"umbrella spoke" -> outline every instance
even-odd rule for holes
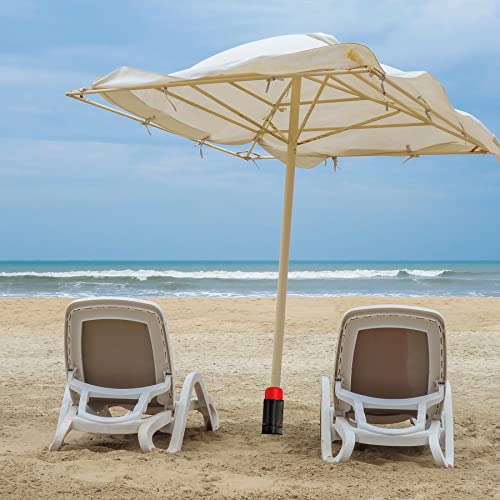
[[[343,157],[365,157],[369,156],[374,157],[408,157],[409,155],[408,150],[394,151],[385,151],[383,152],[369,151],[358,154],[344,154]],[[481,150],[474,150],[463,152],[421,152],[420,150],[411,151],[412,156],[440,156],[472,154],[475,155],[482,155],[489,154],[485,151]]]
[[[298,142],[298,145],[302,145],[328,137],[347,131],[352,129],[359,128],[364,125],[387,118],[391,117],[399,113],[399,109],[395,111],[391,112],[366,120],[348,126],[333,130],[329,132]]]
[[[381,99],[374,97],[343,81],[335,77],[329,77],[341,86],[340,88],[344,87],[348,91],[354,95],[361,97],[366,100],[368,100],[381,105],[385,107],[386,109],[391,108],[400,111],[404,113],[409,114],[415,118],[420,118],[415,114],[409,112],[403,108],[397,106],[392,102],[388,102],[387,100]],[[375,90],[381,90],[374,86]]]
[[[274,105],[273,102],[269,100],[250,90],[244,86],[235,82],[229,82],[230,85],[264,103],[271,107],[275,106]]]
[[[463,130],[456,126],[451,122],[445,119],[443,121],[454,128],[457,128],[458,132],[455,132],[431,119],[426,114],[424,115],[420,114],[417,110],[411,107],[393,95],[386,92],[385,96],[401,107],[407,110],[407,113],[424,122],[455,137],[462,139],[476,146],[486,149],[480,142],[470,136],[465,134]],[[415,100],[419,106],[423,107],[424,113],[429,113],[443,120],[442,116],[430,107],[426,107],[424,102],[419,102],[415,97]],[[371,82],[367,81],[362,75],[355,75],[355,77],[370,87],[378,90],[377,86]],[[395,86],[388,78],[384,81],[395,88]],[[405,92],[404,95],[411,98],[411,94]]]
[[[319,100],[329,78],[329,76],[325,76],[318,90],[317,91],[315,96],[300,126],[297,135],[297,139],[299,139],[313,111]]]
[[[285,141],[281,136],[259,124],[259,123],[243,113],[239,111],[223,101],[202,88],[194,85],[190,88],[192,88],[203,95],[222,107],[230,111],[248,122],[258,128],[258,133],[262,131],[263,134],[267,133],[273,136],[279,140],[285,142]]]
[[[173,92],[169,91],[169,96],[203,111],[224,120],[250,131],[255,134],[258,131],[249,126],[220,113],[216,111],[206,107],[198,103]]]
[[[445,123],[459,132],[461,132],[463,138],[467,141],[473,143],[476,147],[480,147],[484,149],[487,149],[480,141],[475,138],[464,132],[463,127],[455,124],[449,120],[440,113],[426,104],[425,100],[416,98],[413,95],[406,91],[400,86],[391,80],[386,80],[389,85],[393,87],[407,97],[411,99],[418,104],[423,107],[425,112],[430,112],[434,116],[435,116]]]
[[[377,129],[390,128],[407,127],[424,126],[428,126],[428,124],[420,122],[413,123],[396,123],[380,124],[370,125],[372,124],[357,126],[354,125],[349,127],[351,129]],[[310,132],[318,132],[333,131],[342,130],[346,127],[307,127],[302,131],[307,133]]]
[[[444,116],[429,106],[425,100],[420,95],[418,98],[414,96],[399,85],[390,79],[383,80],[388,83],[392,87],[421,107],[422,107],[426,114],[430,113],[449,125],[453,128],[457,130],[458,132],[462,132],[461,126],[460,127],[444,117]],[[374,73],[379,74],[379,72],[374,71]],[[361,80],[365,81],[364,79]]]
[[[329,80],[326,84],[327,87],[337,90],[349,95],[354,96],[358,98],[360,97],[359,93],[353,91],[339,86],[334,84],[330,81]],[[316,83],[321,84],[322,82],[321,80],[312,76],[306,76],[305,78]]]
[[[137,90],[166,89],[177,87],[191,87],[197,85],[206,85],[222,83],[240,82],[266,81],[275,76],[271,74],[260,76],[253,73],[249,74],[242,73],[237,75],[213,76],[209,77],[184,80],[176,78],[175,80],[167,81],[160,83],[149,83],[142,85],[133,85],[125,87],[120,87],[82,88],[70,91],[65,94],[68,96],[87,94],[96,94]],[[368,73],[372,71],[371,67],[363,66],[363,67],[338,70],[326,69],[328,68],[305,71],[297,71],[290,73],[279,74],[279,78],[308,77],[331,75],[343,75],[361,73]]]
[[[284,130],[280,130],[272,121],[272,119],[271,118],[268,122],[268,125],[278,134],[286,141],[287,139],[283,134],[283,132],[287,133],[288,131],[288,129]]]
[[[100,103],[87,99],[87,98],[74,95],[69,95],[71,98],[113,113],[133,120],[141,124],[161,130],[165,132],[170,132],[168,129],[154,122],[153,119],[145,119]],[[188,139],[196,143],[231,155],[245,160],[250,159],[241,153],[238,153],[222,147],[207,140]],[[253,152],[252,160],[263,160],[274,159],[274,156],[262,155]]]
[[[320,99],[316,102],[317,106],[319,104],[328,104],[348,102],[359,101],[365,100],[359,97],[353,97],[340,98],[326,99]],[[311,105],[313,102],[313,100],[307,100],[299,102],[301,106],[306,105]],[[285,107],[290,106],[290,102],[286,102],[281,104],[281,106]],[[325,85],[328,86],[328,84]]]
[[[367,99],[385,106],[387,110],[389,108],[395,109],[428,125],[434,127],[460,139],[466,139],[463,134],[456,133],[422,115],[416,110],[407,105],[403,102],[387,92],[383,96],[391,100],[382,100],[370,96],[334,76],[329,77],[334,80],[339,84],[344,86],[352,92],[362,96]],[[357,78],[371,88],[379,92],[383,91],[378,86],[368,81],[363,76],[356,74],[352,74]],[[484,149],[488,149],[476,140],[468,140],[473,144]]]
[[[282,101],[288,93],[292,85],[292,79],[290,81],[280,95],[278,99],[274,104],[271,110],[268,114],[264,120],[263,124],[253,140],[251,145],[247,153],[248,158],[249,157],[257,143],[264,134],[267,126],[271,126],[282,139],[287,142],[281,133],[272,122],[272,120]]]

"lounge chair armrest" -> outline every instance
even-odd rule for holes
[[[77,416],[98,423],[120,423],[132,421],[138,419],[145,411],[149,403],[153,398],[166,392],[170,389],[172,380],[168,375],[164,382],[150,386],[127,389],[118,389],[101,387],[85,383],[75,379],[70,371],[68,374],[68,385],[69,389],[78,393],[80,397]],[[114,399],[138,399],[134,409],[123,416],[115,417],[102,417],[91,413],[87,411],[87,406],[89,398]]]
[[[339,399],[351,405],[354,410],[356,422],[359,428],[367,430],[378,434],[395,435],[409,434],[425,431],[427,409],[432,406],[444,400],[444,384],[438,384],[438,390],[430,394],[418,397],[403,399],[388,399],[376,398],[358,394],[352,392],[342,388],[342,381],[338,379],[335,383],[335,396]],[[409,409],[417,410],[417,417],[415,426],[410,429],[406,428],[398,429],[385,428],[370,424],[366,420],[365,408],[390,409],[394,409],[398,410]]]

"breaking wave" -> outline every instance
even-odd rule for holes
[[[152,269],[136,270],[111,270],[92,270],[37,272],[33,271],[11,272],[0,272],[0,278],[15,278],[74,279],[88,278],[93,279],[131,279],[142,281],[161,278],[178,279],[204,279],[227,280],[277,280],[278,272],[238,271],[218,270],[198,271],[156,270]],[[393,270],[358,269],[354,270],[326,270],[304,271],[289,271],[289,280],[319,280],[352,279],[412,277],[423,278],[436,278],[464,273],[446,270],[397,269]]]

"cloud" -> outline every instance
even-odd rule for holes
[[[192,147],[192,143],[185,141],[181,146],[131,144],[90,141],[65,141],[0,138],[0,148],[2,155],[0,166],[3,188],[12,183],[18,185],[25,182],[33,185],[57,183],[92,183],[101,182],[111,184],[125,178],[132,182],[142,179],[144,181],[151,180],[162,183],[181,182],[195,186],[207,186],[211,184],[231,183],[241,181],[241,177],[256,171],[242,167],[242,161],[228,157],[220,153],[206,153],[204,160],[200,159],[198,151]]]
[[[499,33],[500,3],[496,0],[428,0],[399,2],[394,0],[352,0],[348,2],[325,2],[321,0],[298,1],[286,0],[239,2],[225,0],[213,3],[208,10],[197,2],[175,2],[161,15],[155,15],[153,23],[163,24],[169,15],[186,19],[185,29],[189,32],[198,33],[197,17],[202,15],[205,35],[202,42],[207,46],[221,50],[232,45],[279,34],[322,31],[333,34],[341,40],[364,43],[373,48],[380,59],[388,64],[401,65],[406,69],[421,69],[461,65],[466,58],[490,60],[500,53]],[[160,0],[145,3],[147,14],[162,12]]]
[[[8,66],[0,64],[0,73],[2,77],[0,81],[0,88],[13,87],[28,87],[33,89],[33,93],[37,93],[41,89],[57,87],[67,88],[72,82],[74,86],[79,82],[88,81],[92,78],[90,75],[80,71],[61,70],[50,68],[40,68],[24,65],[10,65]]]
[[[386,34],[382,34],[380,51],[388,58],[406,67],[417,64],[434,69],[468,65],[472,62],[477,63],[478,60],[491,63],[500,53],[499,37],[500,3],[496,0],[428,0],[421,2],[406,2],[399,23]]]

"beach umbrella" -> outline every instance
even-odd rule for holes
[[[469,155],[494,154],[500,160],[500,143],[476,117],[452,107],[441,84],[429,73],[422,71],[403,71],[381,64],[369,47],[355,43],[341,43],[331,35],[316,33],[280,36],[248,43],[217,54],[187,69],[169,74],[157,73],[122,67],[95,81],[90,87],[68,92],[68,96],[136,121],[145,126],[172,133],[247,161],[277,159],[285,163],[284,198],[271,381],[265,397],[263,433],[281,433],[284,391],[280,388],[295,168],[310,168],[332,158],[335,168],[339,157],[384,156],[415,158],[425,155]],[[101,96],[106,103],[94,99]]]

